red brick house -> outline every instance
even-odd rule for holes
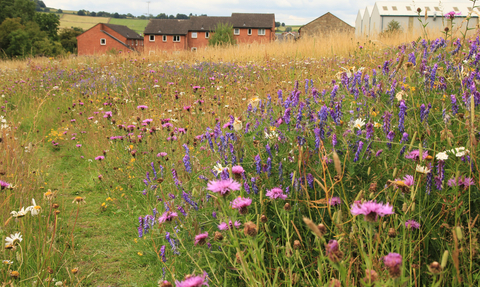
[[[220,23],[233,25],[234,35],[237,43],[255,43],[270,42],[275,40],[275,18],[274,14],[233,13],[231,17],[227,17],[194,16],[189,19],[154,19],[150,20],[144,32],[144,43],[146,51],[164,50],[162,51],[194,50],[206,47],[210,38],[213,34],[216,26]]]
[[[78,51],[78,55],[83,55],[104,54],[109,51],[113,50],[126,52],[129,51],[143,51],[144,38],[140,35],[126,26],[110,24],[100,23],[86,31],[77,37]]]

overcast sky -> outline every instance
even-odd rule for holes
[[[255,13],[274,13],[277,22],[283,22],[288,25],[303,25],[328,12],[330,12],[341,19],[353,26],[359,9],[363,9],[368,5],[373,5],[376,0],[151,0],[149,5],[146,0],[137,1],[125,0],[43,0],[47,7],[58,8],[65,10],[78,10],[83,9],[96,12],[101,11],[124,14],[130,13],[137,16],[150,12],[153,16],[163,13],[176,15],[177,13],[186,14],[206,14],[209,16],[229,16],[232,12]],[[411,2],[410,0],[404,2]]]

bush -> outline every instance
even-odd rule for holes
[[[233,27],[231,24],[227,24],[219,23],[216,27],[215,32],[209,41],[209,45],[214,46],[219,45],[223,46],[224,45],[235,45],[236,43],[233,32]]]

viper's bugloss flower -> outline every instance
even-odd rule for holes
[[[227,196],[231,191],[235,191],[240,190],[241,186],[241,184],[237,182],[232,179],[228,178],[229,179],[214,181],[210,181],[207,185],[207,190],[209,190],[213,192],[218,193],[222,196]]]
[[[362,203],[354,203],[351,207],[351,211],[352,215],[359,215],[363,214],[366,221],[373,222],[377,221],[379,215],[382,217],[386,215],[394,214],[393,207],[387,203],[386,205],[379,203],[375,201],[369,201]]]

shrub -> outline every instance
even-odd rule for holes
[[[234,38],[233,30],[233,26],[230,24],[226,24],[220,23],[216,26],[215,31],[215,33],[214,33],[209,41],[209,45],[213,46],[220,45],[222,46],[227,45],[234,45],[236,44],[236,40]]]

